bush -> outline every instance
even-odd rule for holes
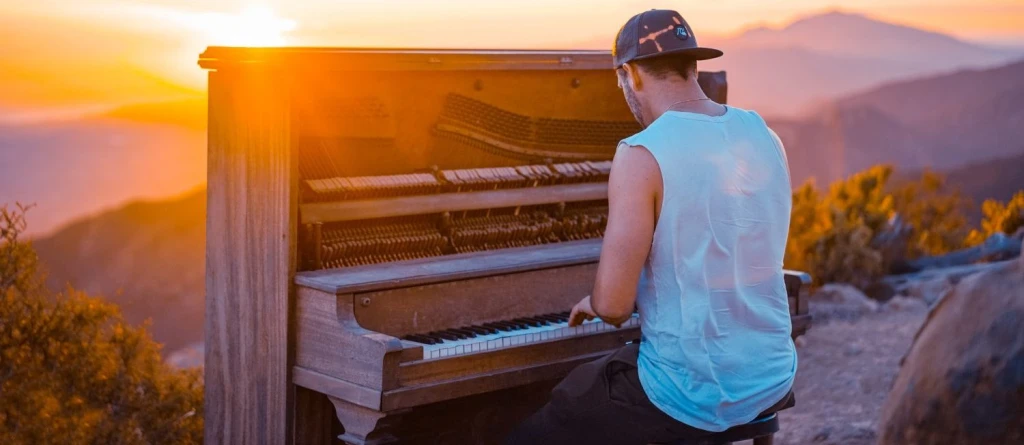
[[[873,236],[882,230],[893,213],[893,200],[883,192],[883,188],[893,170],[887,166],[877,166],[832,184],[824,197],[814,189],[814,184],[810,182],[797,189],[793,195],[793,209],[785,262],[787,268],[802,270],[811,274],[816,284],[835,282],[849,283],[859,287],[864,287],[874,282],[886,269],[885,259],[879,250],[872,245]]]
[[[72,443],[77,444],[188,444],[202,443],[203,401],[202,382],[198,371],[176,371],[164,364],[159,355],[160,346],[151,339],[144,327],[138,328],[126,325],[116,306],[68,287],[63,293],[52,294],[46,291],[37,258],[30,244],[19,239],[25,228],[24,206],[12,210],[0,206],[0,374],[0,444]]]
[[[993,200],[986,200],[982,206],[983,219],[980,230],[972,230],[966,244],[973,245],[978,245],[994,234],[1001,233],[1008,235],[1013,235],[1024,226],[1024,190],[1016,193],[1005,205]]]
[[[818,193],[812,181],[800,187],[793,193],[793,209],[785,262],[787,268],[802,270],[812,274],[817,285],[833,282],[847,283],[864,289],[888,272],[894,262],[923,255],[937,255],[963,247],[968,225],[962,211],[968,202],[957,193],[948,191],[943,176],[926,171],[920,179],[893,186],[889,183],[893,173],[892,166],[878,165],[831,184],[826,195]]]
[[[967,247],[965,241],[970,232],[970,227],[965,216],[971,201],[960,195],[958,191],[950,190],[943,176],[937,173],[925,171],[918,182],[909,182],[894,188],[892,193],[894,197],[894,207],[905,223],[909,224],[911,230],[905,255],[910,258],[939,255]]]

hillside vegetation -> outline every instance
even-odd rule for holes
[[[202,442],[203,408],[203,390],[200,372],[171,370],[159,357],[160,346],[151,339],[145,327],[136,327],[125,322],[116,306],[69,287],[58,293],[49,292],[43,284],[44,274],[32,247],[20,238],[26,226],[23,207],[10,208],[0,206],[0,443],[9,444],[196,444]]]

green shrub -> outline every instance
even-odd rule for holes
[[[159,345],[152,340],[145,329],[126,325],[116,306],[68,287],[63,293],[52,294],[46,291],[37,258],[30,244],[19,239],[25,228],[24,206],[12,210],[0,206],[0,374],[0,444],[193,444],[202,442],[203,392],[199,371],[176,371],[163,364],[159,354]]]

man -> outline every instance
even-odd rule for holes
[[[544,443],[644,444],[696,438],[743,424],[782,400],[791,388],[797,366],[782,267],[791,209],[791,190],[787,163],[782,143],[756,113],[712,102],[697,84],[696,61],[722,56],[721,51],[699,47],[690,26],[675,11],[651,10],[632,17],[618,33],[612,58],[628,106],[644,130],[620,143],[614,158],[609,185],[609,216],[593,294],[579,302],[572,310],[571,325],[596,317],[618,326],[639,309],[642,335],[640,345],[628,345],[606,357],[578,367],[553,390],[549,403],[518,427],[507,440],[510,444]]]

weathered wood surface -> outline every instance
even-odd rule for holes
[[[561,312],[569,309],[581,299],[592,292],[597,267],[596,263],[535,270],[432,284],[354,294],[355,318],[361,327],[400,338],[413,333],[422,333],[496,321]]]
[[[291,143],[287,87],[275,82],[267,71],[253,69],[231,75],[218,72],[210,73],[210,120],[209,124],[205,364],[205,444],[277,445],[289,441],[292,398],[289,374],[289,296],[295,268],[297,204],[296,161]]]
[[[352,294],[337,295],[307,288],[299,288],[297,292],[296,313],[296,342],[295,363],[299,366],[350,383],[353,391],[363,387],[367,391],[375,391],[379,402],[380,389],[394,386],[386,365],[389,359],[396,369],[402,355],[403,345],[397,338],[363,328],[356,322],[352,306]],[[364,394],[359,399],[369,397]]]
[[[552,379],[561,379],[578,365],[603,356],[623,346],[629,341],[639,338],[639,328],[630,328],[581,337],[569,341],[552,341],[528,347],[513,348],[486,353],[458,356],[451,360],[440,360],[432,362],[411,363],[401,371],[403,379],[408,378],[409,384],[386,392],[382,399],[382,409],[389,410],[412,407],[515,387]]]
[[[301,386],[294,386],[295,396],[295,415],[293,419],[293,445],[333,445],[338,443],[337,436],[341,434],[340,427],[333,405],[327,396],[320,392],[305,388]]]
[[[598,261],[601,245],[601,239],[593,239],[536,246],[458,254],[422,259],[338,269],[304,272],[297,274],[296,284],[331,293],[364,292],[374,290],[451,281],[476,277],[497,275],[535,269],[581,264]]]

